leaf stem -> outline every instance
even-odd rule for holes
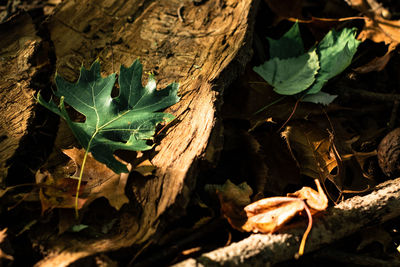
[[[303,235],[300,245],[298,253],[296,253],[295,258],[298,258],[304,254],[305,244],[307,238],[312,228],[313,221],[311,212],[306,203],[304,201],[304,210],[306,211],[308,218],[308,225],[306,230]]]
[[[268,104],[254,113],[253,114],[253,115],[257,115],[259,113],[263,111],[269,107],[279,102],[285,98],[287,96],[283,96],[279,98]]]
[[[80,173],[78,178],[78,182],[76,191],[75,204],[75,216],[77,220],[79,218],[78,203],[79,197],[79,193],[81,185],[84,169],[87,158],[88,155],[91,147],[91,143],[95,136],[97,135],[98,131],[97,129],[94,134],[92,136],[88,143],[88,145],[85,151],[84,157],[82,163]]]
[[[291,119],[292,118],[294,114],[297,109],[299,103],[302,99],[303,98],[299,98],[296,102],[294,107],[291,113],[288,118],[277,131],[278,134],[287,124]]]
[[[80,173],[78,179],[78,183],[76,191],[75,204],[75,214],[77,220],[79,217],[78,207],[79,193],[82,179],[84,168],[89,151],[89,149],[86,149],[82,163]]]

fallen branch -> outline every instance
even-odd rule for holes
[[[382,223],[390,219],[400,216],[400,178],[388,181],[376,187],[374,191],[367,195],[363,196],[356,196],[345,201],[330,209],[324,214],[316,219],[312,230],[306,245],[306,253],[314,251],[326,245],[350,235],[366,227]],[[208,253],[204,253],[200,257],[193,259],[188,259],[173,266],[238,266],[267,266],[293,258],[298,248],[305,225],[281,234],[254,234],[240,242],[234,243],[227,247],[221,248]]]

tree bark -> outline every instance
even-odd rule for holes
[[[37,34],[34,23],[28,14],[22,13],[11,18],[6,22],[0,25],[0,138],[0,184],[4,184],[11,169],[18,170],[19,175],[12,177],[16,180],[7,180],[7,184],[14,184],[33,181],[33,173],[30,173],[29,168],[38,167],[43,156],[42,163],[45,156],[40,154],[39,148],[43,151],[47,150],[45,144],[38,144],[40,138],[37,134],[37,125],[43,118],[45,121],[48,116],[42,116],[41,109],[36,107],[34,96],[42,86],[37,84],[40,74],[47,71],[51,68],[51,64],[48,54],[49,51],[47,43],[42,40]],[[32,154],[31,145],[31,140],[35,150]]]

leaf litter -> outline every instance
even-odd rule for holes
[[[290,138],[279,138],[281,132],[276,133],[277,139],[271,137],[271,133],[277,131],[290,114],[295,102],[290,96],[265,109],[255,117],[253,113],[281,97],[272,88],[248,67],[246,71],[248,76],[240,79],[244,86],[236,91],[243,94],[230,96],[239,103],[231,105],[231,112],[225,110],[229,105],[229,100],[224,105],[224,123],[239,124],[240,132],[246,131],[248,135],[245,139],[252,139],[258,148],[253,154],[242,147],[231,152],[240,159],[253,160],[257,163],[263,161],[265,178],[258,182],[247,178],[242,180],[236,177],[227,183],[227,176],[221,177],[220,172],[217,179],[213,176],[205,176],[198,186],[202,186],[205,181],[213,185],[219,178],[220,184],[208,189],[217,190],[218,200],[221,204],[221,214],[227,217],[233,228],[243,231],[242,226],[247,223],[246,229],[250,231],[283,232],[288,225],[293,227],[292,222],[298,221],[298,216],[307,214],[306,206],[311,213],[325,209],[326,198],[310,187],[315,178],[320,181],[327,195],[332,195],[332,187],[324,188],[324,182],[329,181],[334,184],[334,188],[344,190],[349,187],[349,178],[355,176],[354,171],[349,171],[349,167],[363,172],[363,152],[375,162],[373,151],[387,129],[388,113],[388,104],[383,108],[374,102],[367,102],[353,97],[347,98],[339,92],[336,101],[322,109],[313,103],[300,103],[292,118],[284,129],[284,134]],[[45,211],[49,212],[53,209],[64,210],[61,205],[72,206],[68,199],[77,195],[73,189],[76,184],[75,163],[71,168],[65,171],[65,176],[57,183],[57,179],[51,180],[54,173],[44,173],[49,177],[46,186],[46,178],[41,184],[45,185],[40,190],[44,192],[42,201],[47,205]],[[324,90],[335,92],[335,86],[340,87],[339,80],[356,88],[365,87],[363,73],[371,73],[369,69],[355,76],[348,68],[339,79],[333,79],[325,85]],[[91,188],[90,183],[96,184],[93,179],[82,177],[82,188],[79,193],[79,198],[86,202],[82,203],[81,208],[88,205],[84,197],[90,197],[91,192],[96,186]],[[393,52],[385,58],[385,63],[371,63],[371,66],[384,73],[393,68],[390,61],[398,59]],[[281,169],[290,161],[296,168],[286,168],[284,175],[272,175],[274,167]],[[278,165],[268,158],[278,158],[287,152],[281,147],[288,147],[290,157],[282,157]],[[65,188],[61,195],[64,201],[59,202],[52,190]],[[152,174],[151,163],[147,162],[144,173]],[[234,173],[238,171],[239,166],[232,164],[230,172]],[[263,183],[267,185],[261,195],[258,184]],[[253,169],[258,167],[247,164],[239,168]],[[326,113],[332,121],[332,125],[326,125]],[[273,139],[274,147],[262,139]],[[387,81],[378,74],[372,69],[372,75]],[[204,197],[208,210],[213,205]],[[374,83],[377,91],[382,90],[379,83]],[[126,195],[121,195],[121,202],[124,202]],[[297,11],[289,16],[301,14]],[[339,124],[338,117],[344,118]],[[197,186],[196,192],[203,189]],[[327,33],[320,31],[322,37]],[[344,23],[337,23],[341,28]],[[234,184],[244,183],[239,187]],[[84,233],[88,228],[80,230]],[[390,82],[396,84],[393,78]],[[371,121],[377,121],[375,126]],[[260,200],[260,196],[267,197]],[[99,196],[94,193],[93,197]]]
[[[291,92],[291,85],[296,84],[286,77],[295,64],[289,64],[284,68],[278,64],[289,58],[294,59],[303,53],[298,46],[303,46],[302,39],[290,37],[296,31],[297,23],[277,39],[267,37],[270,60],[268,64],[255,67],[254,71],[261,75],[265,82],[248,70],[233,87],[232,95],[228,93],[225,104],[226,109],[224,116],[230,125],[236,120],[239,124],[246,120],[250,122],[248,129],[250,135],[256,136],[261,148],[258,152],[262,158],[272,154],[276,157],[284,150],[266,150],[259,138],[263,134],[267,136],[273,128],[282,134],[282,142],[286,142],[292,156],[301,172],[302,178],[297,180],[298,185],[308,184],[313,180],[321,183],[321,192],[325,195],[321,210],[326,209],[328,202],[327,196],[336,203],[352,195],[366,193],[379,181],[382,174],[377,166],[376,147],[383,134],[382,130],[388,127],[382,120],[382,112],[384,103],[366,102],[351,95],[351,88],[347,87],[350,97],[344,98],[341,90],[335,102],[325,100],[327,95],[314,94],[316,100],[311,102],[329,105],[323,108],[307,103],[299,103],[296,112],[291,112],[295,102],[290,96],[281,99],[278,94],[280,85],[284,85],[281,93]],[[363,40],[359,41],[361,37],[356,39],[355,28],[350,31],[331,31],[331,40],[350,34],[352,38],[350,43],[343,42],[342,48],[349,49],[330,57],[332,43],[320,41],[321,47],[326,47],[327,62],[324,69],[331,68],[320,76],[320,82],[315,83],[315,91],[321,90],[321,84],[325,86],[323,90],[335,92],[334,87],[347,82],[356,88],[360,88],[362,83],[355,85],[363,76],[355,76],[351,68],[346,69],[358,55],[355,50]],[[291,185],[283,190],[275,190],[273,195],[288,194],[288,197],[278,197],[272,196],[263,200],[269,208],[265,208],[266,214],[260,224],[251,224],[250,218],[246,230],[271,233],[277,229],[282,230],[282,225],[298,214],[305,214],[304,205],[291,198],[310,199],[318,200],[320,198],[299,196],[297,191],[289,197]],[[242,215],[246,206],[234,202],[229,197],[218,191],[222,214],[235,229],[242,231],[246,221]],[[358,74],[380,71],[385,72],[395,51],[395,45],[391,45],[384,58],[380,58],[356,70]],[[264,181],[268,185],[276,184],[277,179],[286,180],[290,174],[277,177],[271,176],[270,169],[275,166],[270,161],[266,165],[268,171]],[[342,27],[354,18],[359,22],[361,17],[350,11],[349,20],[336,20],[335,25]],[[246,181],[252,189],[258,185],[251,180],[235,177],[235,182],[239,184]],[[250,197],[255,206],[261,205],[262,201],[254,193]],[[299,82],[299,87],[292,86],[294,94],[301,92],[302,82]],[[279,128],[287,119],[293,113],[282,133]],[[321,23],[322,20],[312,20],[302,28],[309,27],[314,23]],[[279,68],[290,71],[281,72],[284,78],[280,79],[277,75]],[[317,197],[316,191],[301,191],[306,193]],[[278,49],[292,46],[291,50],[285,52]],[[258,218],[256,214],[249,212],[245,216]],[[302,67],[309,67],[307,60],[303,61]],[[361,55],[365,48],[364,44],[359,47]],[[341,72],[345,73],[338,78],[331,79]],[[244,153],[241,157],[246,158],[250,154]],[[247,200],[249,196],[244,194],[243,200]],[[272,218],[281,218],[275,222]],[[330,17],[328,22],[336,19]],[[300,74],[304,69],[298,68]],[[310,86],[304,82],[306,89]],[[273,1],[265,1],[269,4]],[[265,104],[261,103],[264,98]],[[332,79],[329,83],[325,82]]]

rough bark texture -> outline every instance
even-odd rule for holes
[[[33,134],[32,129],[28,129],[36,118],[37,112],[35,104],[34,95],[40,88],[35,86],[35,80],[38,74],[49,66],[50,62],[47,56],[47,47],[43,44],[42,39],[37,35],[35,26],[28,14],[21,14],[12,18],[7,22],[0,25],[0,134],[0,184],[4,183],[8,173],[9,169],[15,162],[18,166],[18,150],[23,150],[21,143],[28,134]],[[31,157],[31,161],[35,161]]]
[[[347,200],[328,210],[323,216],[319,217],[314,221],[313,228],[307,240],[306,247],[306,252],[314,251],[330,243],[350,235],[363,228],[384,222],[390,219],[400,216],[400,178],[383,183],[380,185],[371,193],[365,196],[357,196]],[[305,229],[305,226],[294,229],[282,234],[270,234],[266,235],[258,234],[254,234],[240,242],[234,243],[229,246],[204,254],[195,259],[189,259],[175,265],[176,267],[201,266],[266,266],[288,260],[293,258],[298,249],[302,235]]]
[[[181,101],[166,111],[173,113],[179,122],[170,127],[156,149],[157,153],[151,162],[158,168],[155,177],[151,179],[138,179],[133,182],[132,190],[137,202],[136,219],[125,219],[118,234],[102,240],[54,240],[53,253],[37,264],[40,266],[65,266],[79,258],[103,251],[107,251],[146,242],[167,222],[183,213],[196,180],[196,170],[199,160],[213,161],[221,148],[218,143],[220,132],[216,119],[221,100],[221,93],[251,58],[250,48],[251,42],[250,35],[255,13],[254,6],[257,1],[251,0],[211,0],[197,6],[191,1],[169,0],[143,0],[129,1],[123,0],[82,1],[65,1],[58,9],[49,21],[48,28],[54,45],[57,62],[57,72],[67,79],[72,81],[77,80],[79,68],[82,62],[88,67],[98,56],[102,64],[103,74],[109,74],[119,69],[120,64],[129,65],[139,56],[145,70],[154,72],[160,89],[175,81],[180,82]]]

